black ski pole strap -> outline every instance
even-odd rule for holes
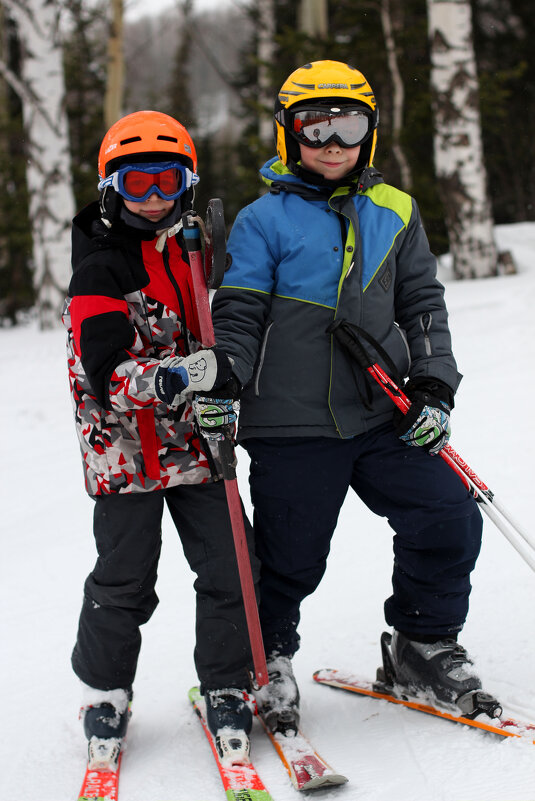
[[[204,225],[205,241],[204,267],[208,289],[218,289],[222,283],[227,265],[226,238],[223,204],[221,198],[211,198],[208,203]]]
[[[365,379],[366,391],[366,400],[362,395],[357,383],[360,398],[367,409],[371,409],[371,403],[372,395],[370,387],[374,385],[368,370],[373,367],[374,363],[359,339],[360,337],[373,347],[395,377],[397,383],[401,383],[397,369],[393,361],[388,354],[376,340],[362,328],[342,318],[333,321],[327,328],[327,333],[331,334],[353,361],[360,369]]]
[[[367,369],[371,366],[371,362],[365,350],[359,341],[355,337],[351,331],[346,320],[341,319],[333,321],[327,329],[327,333],[332,334],[339,343],[344,351],[350,356],[351,360],[350,364],[352,369],[356,387],[359,397],[365,408],[370,411],[372,407],[371,403],[372,399],[372,392],[370,386],[371,381]],[[364,384],[366,392],[366,397],[362,394],[359,384],[359,375],[354,368],[358,368],[364,380]]]
[[[232,480],[236,478],[236,468],[237,462],[235,450],[231,436],[230,430],[225,431],[225,439],[219,442],[219,454],[223,478],[227,480]]]
[[[368,344],[372,346],[379,356],[387,366],[394,379],[398,384],[402,383],[401,378],[395,364],[389,355],[384,349],[368,332],[356,325],[349,322],[343,318],[332,322],[327,329],[327,332],[331,334],[337,339],[339,343],[358,364],[362,369],[366,370],[373,366],[374,362],[365,349],[358,337],[364,339]]]
[[[352,329],[353,327],[344,319],[337,319],[332,322],[325,331],[331,334],[340,345],[347,353],[359,366],[362,370],[366,370],[374,364]]]

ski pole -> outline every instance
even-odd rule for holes
[[[458,475],[489,517],[509,541],[528,565],[535,571],[535,542],[502,505],[491,490],[448,443],[438,453]],[[361,368],[369,373],[391,399],[402,413],[406,414],[412,403],[407,396],[378,364],[373,362],[347,321],[341,319],[335,321],[328,327],[327,332],[332,334],[346,352],[358,363]]]
[[[239,573],[257,686],[260,687],[268,683],[267,668],[254,585],[235,468],[236,464],[235,454],[229,431],[225,439],[219,442],[219,451]],[[195,301],[199,322],[202,343],[205,348],[215,346],[215,339],[205,275],[203,270],[199,227],[192,212],[183,215],[183,231],[191,268]]]

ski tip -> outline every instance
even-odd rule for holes
[[[201,697],[200,690],[198,686],[193,686],[188,692],[188,697],[191,703],[194,704],[198,702]]]
[[[313,672],[313,679],[316,681],[320,681],[326,677],[335,675],[338,671],[334,668],[322,668],[324,669],[319,669]]]

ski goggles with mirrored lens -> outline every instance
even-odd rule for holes
[[[199,181],[199,176],[179,162],[163,162],[161,163],[125,165],[100,181],[98,187],[100,192],[111,185],[124,199],[135,202],[142,202],[148,199],[153,193],[157,193],[163,200],[174,200]]]
[[[364,142],[373,131],[373,114],[360,107],[339,106],[334,105],[330,107],[322,106],[300,107],[294,111],[290,110],[280,112],[277,118],[284,126],[287,131],[300,143],[309,147],[323,147],[334,141],[343,147],[355,147]]]

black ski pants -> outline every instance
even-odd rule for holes
[[[317,438],[249,438],[242,443],[251,457],[250,483],[253,506],[256,550],[261,562],[260,615],[266,651],[292,655],[299,647],[298,627],[301,601],[316,589],[322,578],[340,508],[350,486],[373,513],[386,517],[394,532],[393,594],[385,603],[386,622],[400,631],[422,635],[457,635],[467,617],[470,579],[481,545],[482,522],[479,509],[459,478],[440,456],[430,456],[418,447],[410,447],[400,441],[389,424],[351,439]],[[355,520],[355,536],[368,536]],[[373,571],[373,565],[356,565],[357,571]]]
[[[196,643],[194,656],[197,673],[203,689],[230,687],[248,688],[250,684],[251,653],[224,484],[220,482],[177,486],[166,490],[143,493],[99,496],[95,498],[94,531],[98,555],[95,566],[85,583],[77,640],[72,657],[73,670],[84,683],[99,689],[131,688],[134,680],[141,643],[140,626],[148,621],[158,604],[155,588],[161,547],[161,521],[165,502],[179,534],[187,561],[195,574],[196,608]],[[245,527],[251,554],[253,549],[252,529],[244,514]],[[251,555],[254,580],[258,582],[258,560]],[[177,609],[177,629],[191,622],[182,620]],[[168,634],[170,638],[178,636],[175,631]]]

